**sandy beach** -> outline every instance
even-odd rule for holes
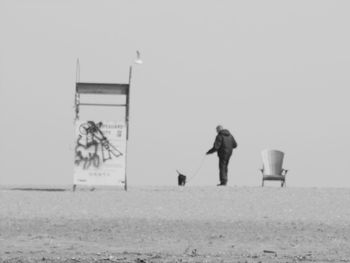
[[[187,186],[185,187],[132,187],[126,192],[121,189],[79,189],[73,193],[69,187],[54,189],[50,191],[14,189],[10,187],[3,187],[0,191],[0,262],[177,262],[350,262],[350,189],[322,188],[238,187],[203,187]]]

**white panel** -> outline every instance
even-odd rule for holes
[[[118,185],[123,186],[125,181],[126,163],[126,126],[125,122],[102,121],[101,122],[85,121],[78,120],[75,124],[76,143],[75,150],[74,184],[81,185]]]

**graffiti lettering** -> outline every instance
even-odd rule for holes
[[[103,126],[102,122],[96,123],[92,121],[88,121],[88,122],[81,124],[79,128],[79,133],[75,150],[75,164],[78,165],[82,164],[83,169],[88,169],[92,165],[97,168],[101,165],[101,156],[102,158],[102,162],[112,159],[112,155],[117,158],[123,155],[115,146],[111,144],[106,136],[106,134],[101,131],[101,127]]]

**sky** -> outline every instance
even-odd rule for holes
[[[129,66],[133,66],[130,107],[130,136],[128,144],[128,185],[177,185],[176,169],[193,178],[189,185],[215,185],[218,181],[218,158],[214,155],[205,156],[205,152],[212,146],[216,135],[215,127],[219,124],[230,130],[238,144],[229,164],[229,186],[260,186],[261,151],[266,148],[285,151],[284,167],[289,170],[286,185],[298,187],[349,187],[350,111],[349,99],[350,71],[349,0],[310,0],[186,1],[115,1],[1,0],[0,5],[0,110],[1,122],[0,151],[1,165],[0,184],[67,185],[72,184],[74,163],[74,99],[77,57],[80,62],[80,82],[128,83]],[[136,49],[140,51],[144,64],[135,66]],[[117,113],[104,113],[101,119],[113,119]],[[270,182],[266,185],[277,186],[279,183]]]

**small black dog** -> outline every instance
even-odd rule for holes
[[[186,182],[186,176],[182,174],[178,171],[177,170],[178,176],[178,186],[185,186]]]

